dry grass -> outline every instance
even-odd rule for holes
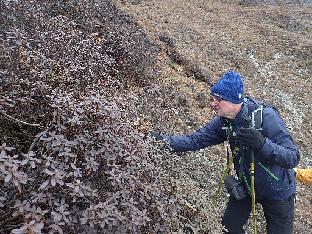
[[[209,95],[208,84],[192,78],[196,77],[188,72],[187,64],[192,63],[204,68],[212,83],[220,74],[229,69],[235,69],[244,75],[247,93],[276,105],[287,123],[290,130],[300,147],[302,154],[300,166],[305,167],[312,167],[312,154],[311,145],[312,139],[311,102],[312,80],[312,10],[311,6],[302,4],[290,5],[283,4],[267,5],[239,4],[244,1],[180,0],[147,0],[134,3],[130,1],[118,1],[119,7],[132,15],[147,32],[151,40],[161,48],[158,64],[161,69],[160,82],[164,87],[169,87],[180,93],[185,107],[177,109],[181,124],[172,124],[170,129],[164,129],[156,123],[158,129],[165,131],[185,132],[194,130],[207,121],[213,115],[203,100]],[[216,150],[207,149],[203,152],[188,154],[181,169],[183,171],[177,179],[178,183],[193,184],[181,190],[182,196],[188,197],[199,210],[209,216],[211,212],[210,204],[200,192],[188,192],[199,188],[206,182],[217,179],[222,162],[219,158],[222,152],[217,146]],[[295,233],[310,233],[312,228],[311,209],[311,186],[299,184],[296,208]],[[182,62],[178,64],[166,54],[172,50],[159,36],[164,34],[170,38],[171,44]],[[209,155],[209,162],[195,162],[204,155]],[[260,219],[260,233],[264,231],[263,223]],[[205,190],[213,189],[213,186],[206,185]],[[202,166],[207,171],[204,175]],[[224,200],[219,209],[224,207]],[[191,223],[196,226],[202,223]],[[209,233],[219,233],[210,230]]]

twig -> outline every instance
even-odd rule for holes
[[[52,127],[49,128],[42,132],[36,135],[35,139],[34,140],[29,148],[28,152],[32,151],[35,145],[41,136],[42,136],[48,132]]]
[[[0,113],[9,119],[10,119],[16,122],[26,125],[36,127],[40,127],[40,124],[33,124],[22,121],[15,118],[7,114],[3,111],[1,109]]]
[[[19,218],[19,216],[15,216],[17,217],[9,217],[9,218],[4,220],[0,222],[0,225],[1,227],[6,226],[13,226],[8,224],[6,225],[4,224],[9,223]],[[14,224],[13,227],[16,227],[14,225],[16,224]],[[7,213],[9,213],[8,211]]]

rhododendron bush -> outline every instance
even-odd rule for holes
[[[158,95],[161,101],[161,94],[154,93],[157,86],[152,84],[153,63],[157,48],[151,44],[142,30],[125,14],[118,11],[110,0],[88,1],[44,1],[4,1],[0,2],[1,12],[0,58],[1,63],[0,84],[0,135],[1,139],[0,154],[0,218],[0,233],[82,233],[167,232],[177,229],[178,221],[176,213],[179,208],[175,196],[175,187],[171,180],[168,168],[172,161],[172,157],[164,144],[154,142],[136,121],[140,111],[148,111],[152,104],[148,99]],[[143,92],[147,99],[140,98],[140,94],[133,91],[135,87],[144,87]]]

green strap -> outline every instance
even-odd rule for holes
[[[251,189],[250,185],[249,185],[246,177],[244,173],[243,174],[243,179],[247,187],[249,194],[251,194]]]
[[[279,178],[276,176],[266,167],[260,162],[258,162],[258,165],[262,167],[260,168],[263,168],[271,177],[277,181],[279,181]],[[243,179],[246,185],[249,192],[249,194],[251,194],[251,190],[250,185],[249,185],[246,177],[244,173],[243,174]]]
[[[276,176],[266,167],[260,162],[258,162],[258,165],[266,171],[271,177],[277,181],[279,181],[279,178]]]

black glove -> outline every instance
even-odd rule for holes
[[[160,133],[156,132],[152,132],[154,131],[150,132],[150,135],[156,139],[154,140],[163,140],[163,137]]]
[[[258,130],[251,128],[240,128],[238,132],[237,133],[236,138],[241,145],[252,148],[254,150],[261,150],[266,140]]]

